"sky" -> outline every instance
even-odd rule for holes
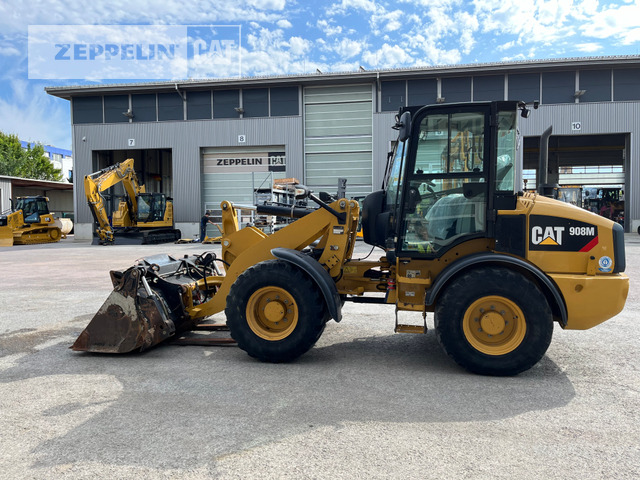
[[[173,79],[242,76],[246,77],[356,71],[361,68],[371,70],[567,58],[640,54],[640,0],[404,0],[384,1],[362,0],[228,0],[182,1],[120,0],[81,2],[54,0],[0,0],[0,131],[18,135],[20,139],[71,149],[70,102],[45,94],[44,87],[149,81],[155,78],[97,78],[95,74],[74,78],[44,78],[35,68],[29,69],[29,39],[34,40],[36,26],[64,26],[71,37],[87,30],[98,31],[100,26],[123,26],[121,37],[127,37],[127,26],[229,26],[236,34],[225,38],[237,39],[234,68],[218,68],[214,73],[191,66],[191,70],[174,69],[181,76]],[[32,46],[31,61],[36,57]],[[121,38],[108,41],[127,41]]]

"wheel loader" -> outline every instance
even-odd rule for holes
[[[208,253],[180,258],[163,255],[146,258],[124,271],[111,271],[114,290],[71,348],[78,351],[118,353],[142,351],[202,325],[209,316],[224,311],[232,339],[251,356],[266,362],[291,362],[314,346],[329,320],[341,321],[344,301],[389,305],[389,319],[396,332],[425,333],[427,314],[433,313],[435,333],[443,349],[455,362],[473,373],[492,375],[515,375],[532,367],[543,357],[550,343],[555,322],[565,329],[589,329],[621,312],[628,294],[623,233],[621,226],[599,216],[538,194],[518,192],[518,116],[527,117],[530,111],[523,102],[505,101],[404,108],[397,117],[398,140],[389,159],[382,190],[367,195],[362,204],[362,226],[364,242],[383,251],[377,260],[352,259],[360,214],[358,202],[344,198],[321,198],[302,186],[297,194],[317,204],[317,209],[257,205],[258,214],[289,215],[297,220],[270,236],[253,227],[239,228],[235,206],[228,201],[222,202],[223,230],[221,257]],[[415,325],[398,324],[397,311],[416,311]]]
[[[62,234],[62,224],[50,213],[48,205],[48,198],[43,196],[23,196],[12,200],[12,210],[0,216],[0,246],[26,245],[31,244],[52,243],[60,241]]]

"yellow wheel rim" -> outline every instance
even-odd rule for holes
[[[477,300],[466,310],[463,320],[463,329],[465,337],[473,348],[485,354],[495,356],[508,354],[517,348],[524,339],[526,332],[526,323],[524,314],[517,304],[504,297],[498,296],[488,296]]]
[[[282,340],[291,334],[296,327],[298,322],[298,307],[293,297],[285,290],[278,287],[268,286],[260,289],[253,293],[249,299],[246,309],[246,314],[247,322],[252,331],[258,336],[266,340],[273,341]]]

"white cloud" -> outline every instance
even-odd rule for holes
[[[332,49],[334,51],[339,55],[341,59],[348,59],[360,54],[360,53],[366,45],[366,42],[362,40],[361,41],[349,39],[345,38],[338,42]]]
[[[511,41],[497,46],[496,49],[496,50],[501,51],[508,50],[512,48],[516,45],[516,42],[515,41]]]
[[[379,13],[374,13],[371,18],[371,23],[373,31],[392,32],[401,28],[403,24],[401,20],[404,12],[400,10],[396,10],[391,12],[382,11]]]
[[[289,47],[291,54],[295,56],[299,56],[304,54],[309,51],[311,44],[309,41],[300,37],[291,37],[288,42]]]
[[[378,50],[365,52],[362,57],[365,63],[374,68],[396,68],[413,64],[414,60],[411,55],[408,54],[405,49],[397,45],[390,45],[385,43]]]
[[[81,8],[70,8],[67,0],[48,0],[44,6],[37,7],[28,2],[0,2],[0,30],[5,34],[26,31],[27,25],[71,25],[100,24],[104,25],[115,24],[161,24],[176,25],[235,23],[255,21],[274,23],[282,19],[282,12],[287,6],[286,0],[211,0],[207,2],[189,4],[189,8],[185,8],[184,2],[175,1],[157,2],[150,0],[140,0],[133,11],[130,0],[112,0],[108,2],[84,2]]]
[[[332,26],[333,20],[320,20],[315,24],[319,29],[323,31],[326,36],[333,36],[342,33],[342,26],[338,25]]]
[[[579,51],[587,53],[591,53],[596,52],[602,48],[602,45],[601,45],[597,43],[589,42],[591,43],[585,43],[577,44],[576,43],[575,48]]]
[[[246,0],[247,5],[251,6],[258,9],[265,10],[281,10],[285,8],[286,4],[286,0]]]
[[[489,0],[474,0],[475,12],[483,32],[493,32],[499,34],[510,34],[518,36],[528,43],[535,42],[551,42],[555,40],[565,38],[575,33],[573,25],[573,2],[564,0],[535,0],[531,1],[513,0],[503,0],[499,3]]]
[[[633,36],[633,31],[638,28],[638,18],[640,18],[640,4],[635,3],[631,5],[617,6],[612,6],[601,11],[596,15],[591,16],[587,22],[581,26],[581,31],[582,35],[602,39],[612,37],[616,37],[621,39],[630,34]]]
[[[341,0],[341,2],[333,5],[328,8],[326,13],[329,15],[341,14],[345,14],[350,9],[363,11],[368,12],[374,12],[378,10],[378,6],[375,1],[371,0]]]
[[[0,98],[0,131],[17,135],[22,140],[52,145],[61,148],[71,149],[71,131],[68,101],[52,97],[43,92],[44,85],[40,83],[28,82],[24,80],[15,80],[10,83],[10,96],[6,98]]]
[[[293,24],[292,26],[291,22],[285,19],[281,19],[283,20],[279,20],[276,24],[279,28],[286,29],[292,28]]]

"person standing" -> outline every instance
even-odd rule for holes
[[[210,218],[211,213],[208,209],[204,215],[201,219],[200,224],[200,242],[203,242],[206,237],[206,233],[207,225],[211,223],[211,224],[215,223]]]

